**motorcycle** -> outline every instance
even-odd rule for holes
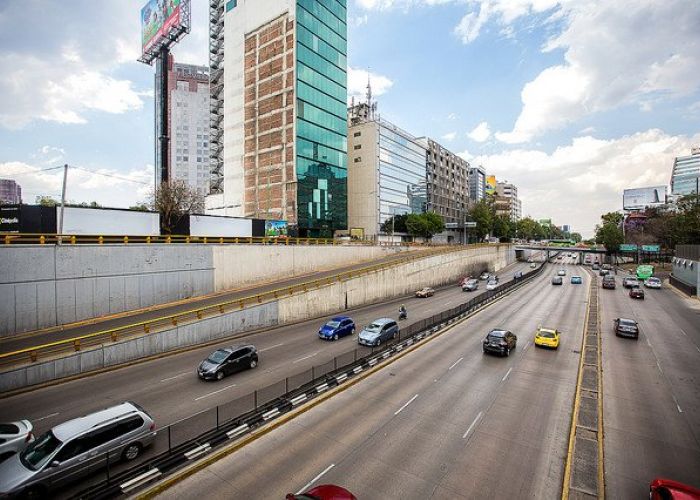
[[[399,313],[398,319],[400,320],[404,320],[407,319],[407,311],[403,310],[400,310]]]

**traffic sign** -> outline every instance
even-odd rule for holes
[[[642,245],[642,251],[647,252],[659,253],[660,251],[660,245]]]
[[[636,244],[621,244],[620,247],[620,251],[625,252],[636,252],[638,248]]]

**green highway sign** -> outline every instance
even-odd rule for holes
[[[621,244],[620,247],[620,251],[625,252],[636,252],[637,250],[637,245],[635,244]]]
[[[647,252],[652,252],[656,253],[660,252],[660,245],[642,245],[642,251]]]

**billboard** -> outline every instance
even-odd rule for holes
[[[189,230],[188,234],[192,236],[245,237],[253,236],[252,221],[251,219],[201,215],[189,215]]]
[[[180,27],[183,20],[182,11],[185,2],[190,0],[149,0],[141,10],[142,52],[145,54],[159,44],[170,33],[171,29]]]
[[[642,210],[648,207],[652,206],[665,204],[667,193],[667,186],[655,186],[649,187],[623,190],[623,210]]]
[[[497,181],[496,182],[496,178],[494,175],[490,175],[485,177],[485,192],[487,195],[491,195],[491,196],[495,194]]]
[[[265,220],[265,237],[285,237],[288,235],[287,230],[287,222],[285,221]]]
[[[151,236],[160,234],[160,215],[156,212],[147,212],[113,209],[106,209],[75,207],[64,207],[63,234],[70,235],[76,235]],[[61,207],[56,207],[57,217],[61,216]]]

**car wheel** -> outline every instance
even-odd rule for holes
[[[251,360],[250,365],[249,365],[251,369],[257,368],[256,367],[258,363],[257,360]]]
[[[380,344],[381,340],[379,339],[377,339],[375,343],[375,347],[376,346],[378,347]]]
[[[45,498],[47,493],[46,488],[40,485],[36,485],[30,487],[22,492],[20,498],[27,499],[27,500]]]
[[[224,374],[223,371],[218,371],[216,374],[216,380],[220,381],[221,380],[224,378]]]
[[[355,328],[353,327],[351,331],[351,335],[354,335],[355,333]]]
[[[333,340],[336,341],[338,340],[338,335],[337,333],[333,335]]]
[[[505,352],[505,356],[508,357],[509,357],[510,353],[510,349],[511,348],[507,347]]]
[[[127,446],[124,450],[122,454],[122,459],[125,461],[131,461],[137,458],[141,454],[142,448],[141,443],[132,443]]]
[[[394,331],[392,337],[392,339],[396,339],[397,335],[397,333],[398,332]]]

